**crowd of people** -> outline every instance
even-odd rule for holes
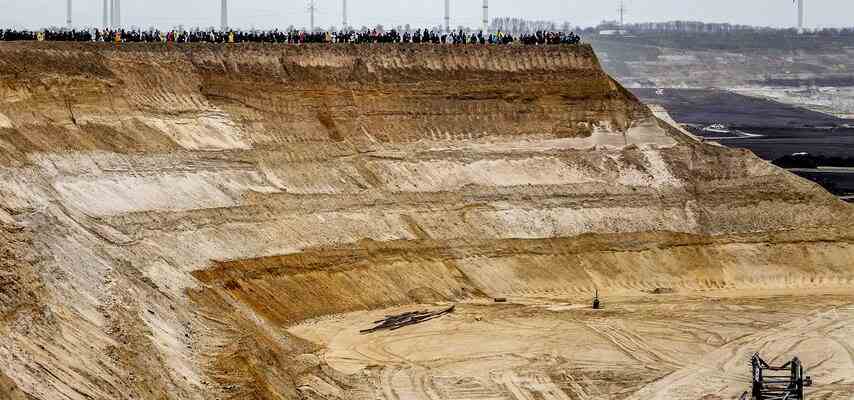
[[[353,43],[357,44],[376,43],[422,43],[445,44],[487,44],[506,45],[515,43],[533,45],[578,44],[582,39],[573,32],[538,32],[515,35],[502,32],[466,32],[462,30],[450,32],[438,32],[434,30],[420,29],[410,32],[400,32],[394,29],[386,31],[376,30],[350,30],[333,32],[279,31],[230,31],[208,30],[178,31],[140,30],[113,30],[107,29],[22,31],[8,30],[0,30],[0,41],[64,41],[83,42],[154,43],[158,42],[169,43],[277,43],[293,44],[314,43]]]

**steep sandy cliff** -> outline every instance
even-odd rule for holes
[[[845,287],[854,279],[852,209],[821,190],[742,151],[698,144],[661,122],[602,71],[590,47],[299,46],[135,46],[113,47],[65,44],[1,44],[0,49],[0,345],[0,397],[30,399],[213,399],[361,398],[351,392],[372,382],[327,366],[316,357],[321,345],[292,335],[287,329],[308,318],[408,304],[470,300],[501,296],[586,298],[593,288],[626,296],[660,288],[681,291],[748,288]]]

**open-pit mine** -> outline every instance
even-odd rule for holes
[[[659,111],[653,112],[604,72],[590,46],[300,45],[123,45],[55,43],[3,43],[0,52],[0,398],[19,400],[206,400],[210,399],[477,400],[736,399],[751,388],[750,359],[757,352],[774,365],[799,356],[815,384],[807,389],[809,399],[850,400],[854,384],[854,209],[817,186],[742,150],[700,142]],[[590,301],[597,289],[603,306],[593,311]],[[394,329],[360,332],[390,321]],[[423,322],[394,325],[414,315]]]

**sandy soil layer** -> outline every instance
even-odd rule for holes
[[[854,279],[854,209],[815,185],[764,162],[747,151],[698,142],[661,120],[604,72],[590,46],[351,46],[203,45],[0,43],[0,346],[0,394],[40,400],[344,400],[385,396],[383,381],[414,381],[399,392],[424,393],[423,370],[407,366],[432,363],[423,353],[398,364],[404,372],[367,367],[364,359],[329,367],[319,359],[326,342],[303,331],[299,337],[288,331],[305,320],[413,304],[484,301],[497,296],[516,298],[586,298],[595,286],[613,296],[639,296],[663,287],[678,291],[783,289],[820,290],[850,287]],[[606,339],[629,334],[606,325],[601,336],[587,335],[586,325],[552,316],[571,311],[573,303],[531,318],[516,305],[497,315],[488,339],[508,358],[483,357],[504,375],[486,376],[476,361],[460,365],[479,380],[467,383],[475,397],[508,398],[498,389],[511,386],[516,398],[530,398],[529,385],[559,397],[570,378],[543,375],[571,353],[538,360],[565,339],[557,331],[568,330],[628,367],[587,378],[605,380],[616,372],[640,386],[655,378]],[[617,339],[661,370],[678,359],[665,351],[648,352],[640,339]],[[457,362],[437,341],[432,344],[437,357]],[[468,304],[441,325],[474,312]],[[406,343],[393,352],[420,351]],[[460,338],[477,346],[476,333]],[[517,341],[528,334],[527,351]],[[500,369],[505,362],[521,370]]]
[[[704,293],[651,295],[640,297],[606,298],[606,310],[590,311],[588,302],[540,298],[512,299],[509,304],[471,302],[458,305],[455,314],[398,330],[366,334],[357,333],[382,316],[398,312],[440,308],[442,304],[427,304],[329,316],[303,322],[288,331],[322,347],[317,368],[306,370],[300,379],[300,392],[319,396],[328,388],[318,376],[336,383],[341,398],[364,399],[453,399],[457,400],[490,399],[735,399],[750,388],[749,358],[755,351],[777,364],[798,355],[817,384],[807,392],[814,399],[848,399],[854,388],[854,298],[851,291],[756,291],[752,293],[718,291]]]

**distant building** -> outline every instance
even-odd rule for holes
[[[604,36],[623,36],[627,34],[627,30],[600,30],[597,34]]]

